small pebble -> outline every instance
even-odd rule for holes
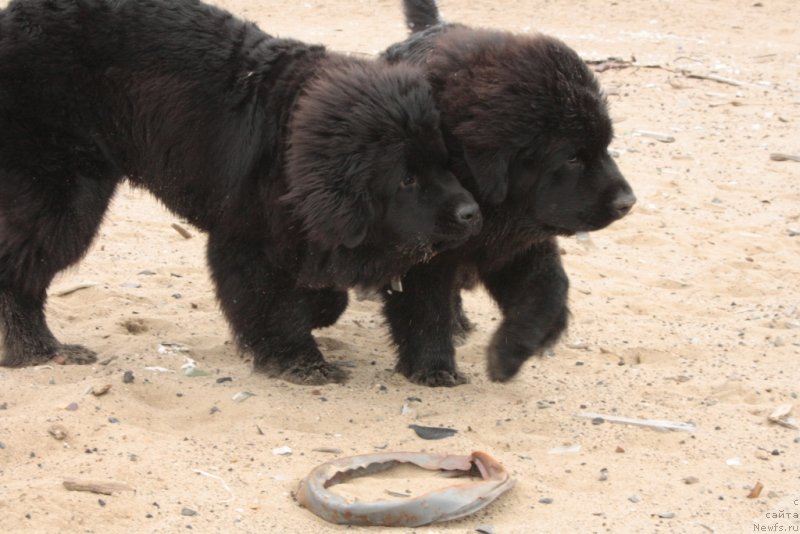
[[[48,429],[48,433],[55,439],[60,441],[65,439],[68,434],[66,428],[62,425],[58,424],[54,424]]]
[[[156,273],[152,271],[148,270],[143,270],[136,274],[146,276],[152,276],[156,275]]]
[[[112,424],[119,424],[120,422],[121,421],[117,418],[112,416],[108,418],[108,422]]]
[[[592,419],[591,422],[594,425],[599,425],[604,423],[605,421],[605,419],[601,417],[596,417]]]
[[[617,446],[615,450],[616,453],[625,453],[625,449],[623,447],[619,446]]]
[[[78,410],[78,405],[76,402],[72,402],[68,404],[65,409],[68,411],[74,411]]]
[[[780,451],[777,449],[775,449],[771,451],[771,454],[774,456],[778,456],[780,455]]]
[[[628,496],[628,500],[633,503],[637,503],[640,502],[640,497],[637,495],[633,495],[629,497]]]
[[[0,442],[0,449],[5,449],[6,447],[6,446],[4,442]]]
[[[587,350],[589,349],[589,345],[587,342],[583,341],[576,341],[572,342],[567,342],[567,347],[574,350]]]
[[[123,383],[128,384],[133,383],[134,381],[134,375],[132,371],[128,370],[127,372],[126,370],[123,376]]]
[[[291,448],[287,446],[282,446],[284,447],[280,447],[274,448],[272,450],[272,454],[275,455],[283,455],[281,456],[291,455],[293,451],[292,450]]]
[[[106,394],[112,388],[111,384],[105,384],[105,385],[97,387],[98,388],[92,387],[91,392],[93,395],[98,397]]]
[[[475,531],[476,532],[483,534],[494,534],[495,531],[493,526],[489,525],[483,525],[476,528]]]
[[[120,283],[120,287],[125,288],[141,288],[141,284],[137,282],[125,282],[121,284]]]
[[[546,497],[539,499],[539,501],[538,502],[542,504],[552,504],[553,500],[554,499],[547,497]]]
[[[685,484],[690,485],[695,484],[699,482],[698,478],[694,476],[684,477],[683,481]]]
[[[606,468],[602,468],[600,472],[599,481],[607,481],[608,479],[608,469]]]
[[[213,406],[210,410],[210,414],[214,414],[220,412],[220,410],[217,406]]]
[[[407,426],[414,431],[418,437],[428,440],[435,440],[447,438],[452,436],[458,432],[456,429],[441,427],[429,427],[412,424]]]
[[[671,512],[663,512],[658,514],[658,517],[664,519],[671,519],[675,517],[675,514]]]
[[[104,507],[106,505],[106,501],[102,499],[98,499],[98,504],[102,507]]]
[[[184,507],[181,511],[181,515],[186,516],[193,516],[197,515],[198,512],[192,509]]]
[[[313,452],[317,452],[333,454],[341,454],[342,450],[338,448],[320,447],[321,448],[316,448],[312,449]]]
[[[243,391],[235,394],[231,399],[235,402],[242,402],[255,395],[255,394],[247,391]]]
[[[0,410],[7,410],[8,406],[7,402],[4,402],[0,404]]]
[[[800,444],[800,436],[795,438],[794,439],[794,443],[796,444]]]
[[[220,384],[223,383],[228,382],[232,382],[233,378],[228,376],[226,377],[221,377],[216,379],[216,383]]]

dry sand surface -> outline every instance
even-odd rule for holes
[[[383,451],[490,452],[513,474],[517,487],[482,512],[454,522],[420,528],[420,532],[472,532],[482,525],[496,532],[753,532],[760,527],[800,532],[800,452],[800,432],[767,422],[775,406],[794,403],[800,420],[800,162],[770,160],[771,152],[800,154],[800,5],[794,0],[606,0],[495,2],[441,1],[447,19],[521,32],[541,31],[561,37],[588,59],[617,57],[636,64],[614,64],[599,73],[616,123],[618,161],[640,200],[631,216],[592,236],[592,244],[563,239],[573,319],[568,334],[549,356],[532,359],[513,382],[501,385],[486,380],[484,350],[500,315],[482,290],[466,295],[466,309],[479,328],[457,355],[472,383],[453,389],[425,389],[392,373],[393,352],[376,303],[355,301],[336,326],[316,333],[326,356],[351,367],[350,382],[311,389],[252,374],[250,364],[240,358],[216,304],[204,262],[204,236],[183,239],[170,225],[179,221],[145,193],[122,187],[88,257],[54,283],[48,306],[50,323],[62,341],[86,343],[112,362],[85,367],[49,366],[0,372],[0,532],[339,532],[346,528],[325,523],[295,503],[291,493],[312,467],[337,455],[313,450],[331,447],[346,455]],[[399,0],[266,1],[228,0],[222,6],[259,24],[267,32],[326,44],[336,50],[373,54],[405,35]],[[392,498],[383,490],[412,491],[437,485],[409,470],[341,490],[368,498]],[[695,423],[696,432],[671,432],[575,418],[582,411]],[[108,496],[66,490],[61,483],[69,478],[120,483],[133,488]],[[458,428],[455,437],[423,442],[407,426],[412,423]],[[207,376],[187,377],[180,371],[187,354],[158,350],[160,342],[181,343]],[[57,291],[88,279],[97,285],[60,297]],[[638,129],[674,136],[670,143],[636,135]],[[739,84],[692,77],[686,73],[722,76]],[[67,433],[60,442],[47,432],[56,423]],[[86,391],[106,384],[112,388],[99,398]],[[231,398],[242,390],[256,394],[240,403]],[[764,487],[757,499],[747,495],[759,481]],[[273,454],[279,447],[290,447],[291,455]],[[123,383],[124,372],[133,371],[133,383]]]

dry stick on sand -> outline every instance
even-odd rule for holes
[[[696,429],[694,424],[690,423],[667,421],[669,420],[642,419],[625,417],[613,415],[588,412],[581,412],[575,415],[580,418],[606,421],[612,423],[627,424],[637,426],[652,428],[656,430],[660,430],[683,431],[692,432]]]
[[[774,161],[789,161],[800,162],[800,155],[796,155],[777,153],[770,153],[770,159]]]
[[[54,292],[54,295],[60,297],[66,296],[80,290],[90,288],[98,285],[98,282],[84,281],[60,289]]]
[[[685,69],[675,69],[659,64],[638,64],[635,59],[631,60],[626,60],[616,57],[609,57],[609,58],[593,60],[585,60],[586,64],[593,65],[596,72],[603,72],[610,69],[640,68],[659,69],[682,75],[683,77],[713,81],[734,86],[742,86],[747,84],[741,81],[713,74],[703,74],[695,73]]]
[[[63,485],[67,490],[74,491],[82,491],[106,495],[111,495],[115,492],[128,491],[134,491],[134,488],[122,483],[110,482],[86,481],[80,481],[72,479],[63,480]]]
[[[171,226],[173,229],[177,231],[180,235],[186,239],[188,239],[192,238],[192,234],[180,225],[176,223],[172,223]]]

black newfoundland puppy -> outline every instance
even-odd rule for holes
[[[396,369],[414,382],[431,386],[451,386],[465,382],[455,363],[454,339],[465,336],[472,327],[462,311],[460,291],[480,280],[503,311],[503,319],[488,348],[488,373],[493,381],[509,381],[530,356],[554,344],[566,328],[569,314],[567,305],[568,277],[563,269],[555,237],[601,229],[629,213],[636,198],[607,151],[612,135],[612,126],[598,82],[579,56],[561,41],[543,35],[525,36],[442,23],[434,0],[405,0],[405,14],[413,35],[388,49],[383,56],[392,64],[416,64],[425,67],[441,116],[442,128],[451,160],[450,168],[480,204],[484,219],[483,232],[463,245],[411,270],[403,280],[404,292],[387,294],[384,309],[400,354]]]
[[[117,185],[126,177],[133,185],[146,188],[172,210],[209,234],[208,261],[221,306],[241,347],[253,353],[256,368],[296,383],[320,383],[342,380],[345,372],[323,359],[310,330],[334,323],[347,305],[346,288],[356,284],[380,286],[441,250],[460,243],[480,229],[479,206],[446,169],[447,158],[429,85],[414,67],[367,62],[329,53],[322,47],[271,36],[221,10],[193,0],[15,0],[0,12],[0,325],[5,338],[2,365],[14,367],[39,364],[58,355],[72,364],[95,361],[95,353],[81,346],[60,344],[51,332],[43,315],[47,289],[55,274],[79,260],[90,245]]]

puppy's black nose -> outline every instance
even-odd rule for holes
[[[470,202],[459,205],[456,210],[455,214],[458,221],[467,224],[476,222],[480,217],[480,210],[477,204],[478,203]]]
[[[637,199],[632,192],[624,192],[612,201],[612,207],[618,218],[624,217],[632,208],[635,204]]]

